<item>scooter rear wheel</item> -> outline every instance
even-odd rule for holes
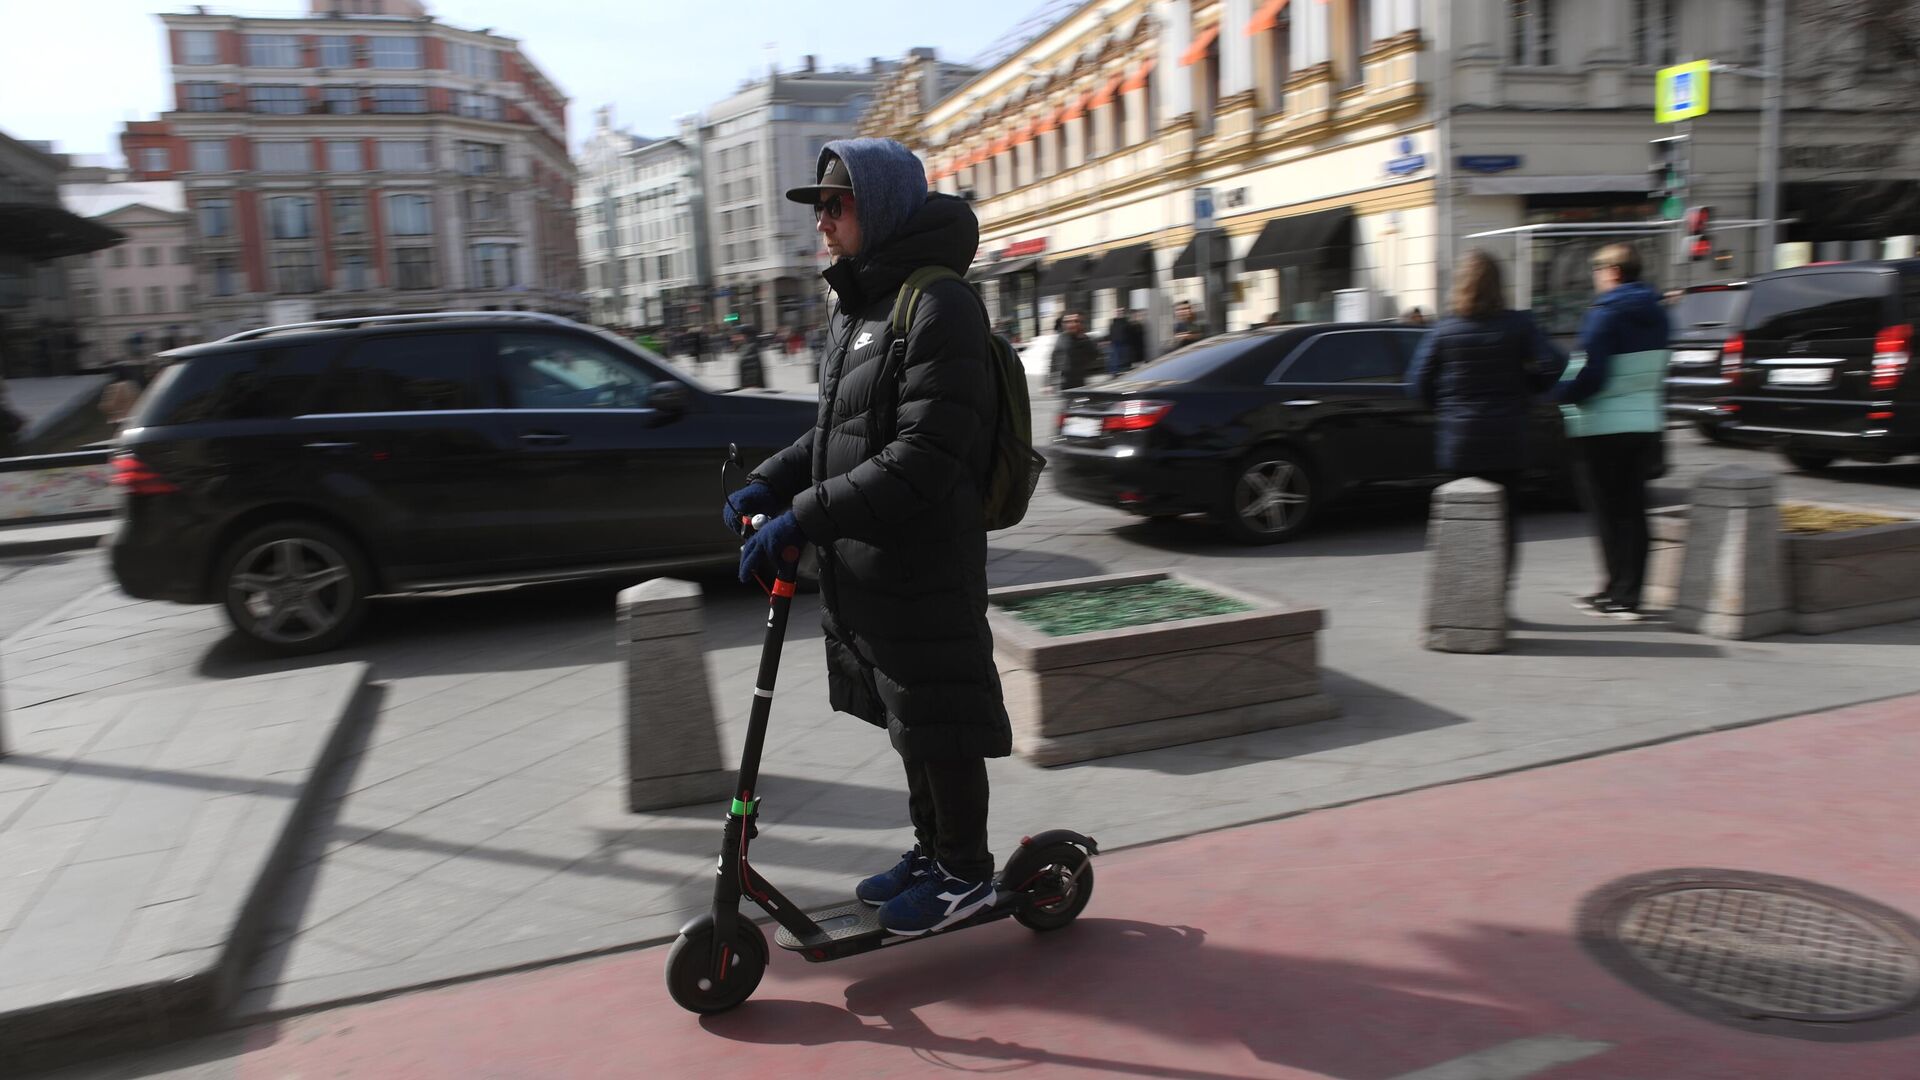
[[[724,1012],[746,1001],[757,987],[768,964],[768,948],[763,932],[752,922],[743,918],[736,923],[735,940],[728,957],[728,974],[725,980],[717,980],[710,960],[714,928],[706,925],[677,939],[668,955],[666,977],[669,993],[675,1002],[688,1011],[704,1014]]]
[[[1094,874],[1089,855],[1077,845],[1059,842],[1042,853],[1042,869],[1023,890],[1032,899],[1015,912],[1015,919],[1032,930],[1042,932],[1060,929],[1071,923],[1084,909],[1090,900],[1094,884]]]

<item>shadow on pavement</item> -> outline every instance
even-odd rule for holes
[[[1726,648],[1716,644],[1691,641],[1628,640],[1585,637],[1550,637],[1513,634],[1509,636],[1509,652],[1531,656],[1689,658],[1720,658],[1727,655]],[[1578,632],[1593,632],[1593,626],[1556,626],[1544,624],[1530,624],[1530,630],[1564,630]],[[1640,628],[1665,628],[1642,623],[1634,624]]]
[[[1088,768],[1121,768],[1150,771],[1170,775],[1195,775],[1244,766],[1255,762],[1281,760],[1301,755],[1330,751],[1421,731],[1467,723],[1468,718],[1330,669],[1322,669],[1323,690],[1341,704],[1342,715],[1326,720],[1062,766],[1061,771]]]
[[[1332,508],[1296,540],[1263,546],[1238,544],[1208,519],[1194,516],[1159,522],[1144,520],[1114,528],[1112,535],[1144,547],[1181,555],[1209,556],[1223,559],[1254,558],[1348,557],[1416,553],[1426,550],[1427,503],[1418,500],[1392,501]],[[1520,530],[1522,542],[1570,539],[1589,535],[1585,516],[1567,511],[1525,511]]]
[[[1109,918],[1083,918],[1069,928],[1016,946],[1003,938],[982,948],[936,943],[939,954],[903,958],[890,949],[875,963],[888,969],[847,986],[845,1010],[820,1002],[762,999],[700,1022],[711,1035],[747,1043],[811,1046],[863,1042],[908,1048],[929,1065],[968,1069],[949,1055],[1022,1065],[1056,1065],[1115,1075],[1211,1080],[1245,1075],[1200,1066],[1238,1057],[1238,1046],[1262,1062],[1350,1080],[1388,1080],[1537,1032],[1539,1019],[1492,1002],[1540,980],[1538,972],[1590,967],[1570,937],[1496,926],[1477,926],[1466,936],[1425,941],[1446,964],[1397,969],[1211,944],[1206,929]],[[1019,1038],[1009,1040],[943,1036],[915,1011],[936,1005],[971,1016],[1005,1015]],[[1194,1067],[1167,1066],[1113,1056],[1111,1029],[1117,1026],[1190,1049]],[[1352,1024],[1328,1021],[1344,1016],[1393,1038],[1358,1038]],[[1600,998],[1629,993],[1595,972]]]

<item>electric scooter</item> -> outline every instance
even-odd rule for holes
[[[800,910],[750,866],[749,853],[761,801],[756,794],[759,767],[801,552],[791,549],[781,553],[779,569],[771,586],[766,632],[737,783],[724,828],[712,909],[686,923],[669,953],[665,975],[672,1000],[687,1010],[705,1014],[727,1011],[748,999],[761,980],[770,958],[764,932],[738,909],[742,898],[749,899],[779,923],[776,944],[815,963],[836,960],[881,948],[925,940],[1011,917],[1034,931],[1053,931],[1069,925],[1089,903],[1095,879],[1089,859],[1099,851],[1094,839],[1069,830],[1051,830],[1024,838],[994,881],[996,900],[980,912],[935,934],[904,936],[889,934],[879,923],[879,909],[856,899],[810,915]],[[739,467],[738,449],[732,446],[721,476],[724,490],[729,467]],[[745,535],[765,524],[764,515],[741,521]]]

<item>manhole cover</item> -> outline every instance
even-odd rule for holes
[[[1822,1025],[1855,1024],[1904,1014],[1920,1003],[1920,928],[1902,914],[1851,894],[1795,879],[1731,871],[1677,870],[1638,876],[1602,889],[1589,900],[1583,918],[1583,937],[1608,965],[1635,985],[1696,1011],[1744,1020],[1789,1020]]]

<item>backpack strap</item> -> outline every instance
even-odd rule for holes
[[[888,345],[881,377],[876,385],[887,388],[889,400],[884,401],[885,408],[875,410],[888,416],[885,422],[876,424],[876,430],[887,433],[888,440],[898,420],[894,415],[904,381],[907,339],[919,301],[926,289],[936,282],[948,279],[965,280],[958,274],[945,266],[929,265],[913,270],[900,287],[886,326]]]

